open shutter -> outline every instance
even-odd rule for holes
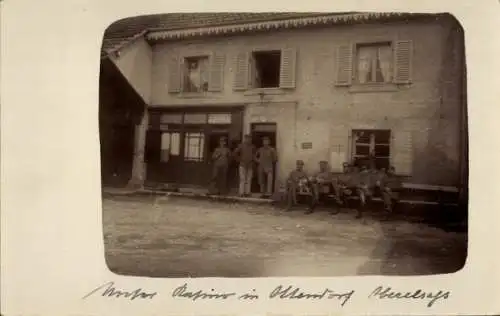
[[[235,66],[234,68],[235,72],[233,86],[233,90],[238,91],[242,91],[247,89],[248,83],[249,56],[249,53],[239,53],[235,59]]]
[[[348,161],[349,141],[349,129],[347,126],[339,125],[332,128],[331,133],[331,141],[330,156],[330,160],[331,170],[334,172],[342,172],[342,167],[343,163]]]
[[[151,129],[147,131],[146,137],[145,156],[145,163],[156,163],[160,162],[161,158],[161,130],[151,130]]]
[[[171,93],[177,93],[181,92],[181,65],[180,60],[178,56],[174,56],[169,60],[168,69],[168,73],[169,71],[168,78],[168,92]]]
[[[209,76],[209,82],[208,91],[219,92],[223,90],[224,82],[224,75],[225,55],[220,53],[214,53],[211,58]]]
[[[411,176],[413,169],[413,141],[412,132],[408,131],[395,131],[392,137],[391,150],[391,165],[395,167],[396,174],[406,176]]]
[[[280,78],[280,88],[287,89],[294,89],[296,82],[296,49],[292,48],[286,48],[281,51],[281,55]]]
[[[412,41],[408,40],[403,41],[399,41],[395,42],[394,53],[394,83],[399,84],[407,84],[411,82],[413,49]]]
[[[342,45],[337,48],[336,61],[336,86],[347,86],[351,85],[352,81],[353,71],[353,45]]]

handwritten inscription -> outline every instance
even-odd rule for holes
[[[102,297],[117,298],[123,298],[131,300],[140,299],[153,299],[157,294],[157,292],[153,292],[149,293],[145,292],[140,288],[131,291],[127,291],[118,289],[114,286],[114,282],[108,282],[102,285],[101,285],[90,292],[81,299],[85,299],[95,294],[100,292]]]
[[[317,291],[306,291],[297,286],[289,285],[279,285],[272,290],[268,295],[268,299],[293,300],[307,300],[311,301],[320,300],[335,300],[339,301],[341,306],[347,304],[355,294],[355,290],[343,292],[336,292],[329,288],[324,288]],[[368,295],[368,299],[420,301],[426,302],[427,307],[432,307],[437,301],[446,300],[451,296],[451,292],[441,290],[434,292],[417,289],[413,291],[397,291],[387,286],[378,286]],[[249,301],[259,300],[260,297],[255,288],[250,291],[241,293],[231,292],[219,292],[213,289],[207,291],[198,289],[193,290],[188,288],[188,284],[184,283],[173,290],[171,296],[174,298],[192,300],[190,301],[207,300],[222,300],[235,299]],[[120,289],[116,287],[114,282],[107,282],[97,287],[84,296],[82,300],[94,295],[97,295],[107,298],[120,298],[133,301],[137,299],[154,299],[158,294],[157,292],[147,292],[140,288],[129,290]]]
[[[241,300],[252,300],[259,299],[259,295],[257,294],[255,288],[254,290],[253,288],[252,293],[247,293],[239,296],[238,298]]]
[[[285,299],[303,299],[310,300],[333,299],[337,299],[341,301],[341,306],[344,306],[351,298],[355,292],[354,289],[348,292],[342,293],[337,293],[330,289],[326,288],[321,291],[313,293],[308,293],[302,290],[298,287],[289,286],[285,288],[281,285],[277,287],[270,293],[269,298],[274,299],[274,298]]]
[[[218,293],[213,289],[207,292],[201,290],[193,291],[189,291],[186,283],[181,286],[177,287],[172,293],[172,298],[183,298],[195,301],[199,299],[215,299],[226,300],[231,297],[235,296],[236,294],[235,292],[223,293]]]
[[[379,286],[369,295],[369,298],[388,299],[395,299],[402,300],[400,299],[415,300],[428,300],[427,307],[431,307],[439,300],[444,300],[448,299],[450,295],[450,291],[438,291],[437,293],[427,292],[420,289],[414,291],[406,292],[402,292],[394,291],[391,287],[387,287]]]

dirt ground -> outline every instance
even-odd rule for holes
[[[276,276],[337,276],[374,274],[391,275],[412,275],[455,272],[463,266],[466,255],[466,235],[462,233],[447,232],[420,224],[410,223],[403,221],[381,221],[375,217],[356,220],[354,211],[344,210],[339,214],[333,216],[321,210],[311,215],[305,215],[302,209],[288,212],[266,205],[224,203],[182,198],[124,197],[103,199],[103,214],[104,234],[107,264],[112,271],[119,274],[159,277],[253,277]]]

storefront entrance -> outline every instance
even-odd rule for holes
[[[213,164],[211,158],[213,152],[218,145],[221,137],[227,138],[230,148],[240,142],[242,135],[242,108],[211,108],[209,109],[196,109],[158,110],[150,112],[150,123],[146,146],[147,181],[155,183],[168,183],[186,187],[190,186],[210,188]],[[233,188],[237,183],[235,166],[231,165],[228,174],[228,184]]]

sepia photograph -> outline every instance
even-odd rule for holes
[[[165,278],[210,277],[252,278],[259,277],[324,277],[365,275],[402,276],[446,274],[461,270],[467,258],[469,183],[467,84],[464,31],[455,17],[448,13],[360,12],[317,12],[205,13],[172,13],[126,17],[111,24],[104,33],[100,61],[99,88],[99,126],[104,254],[108,269],[119,275]]]

